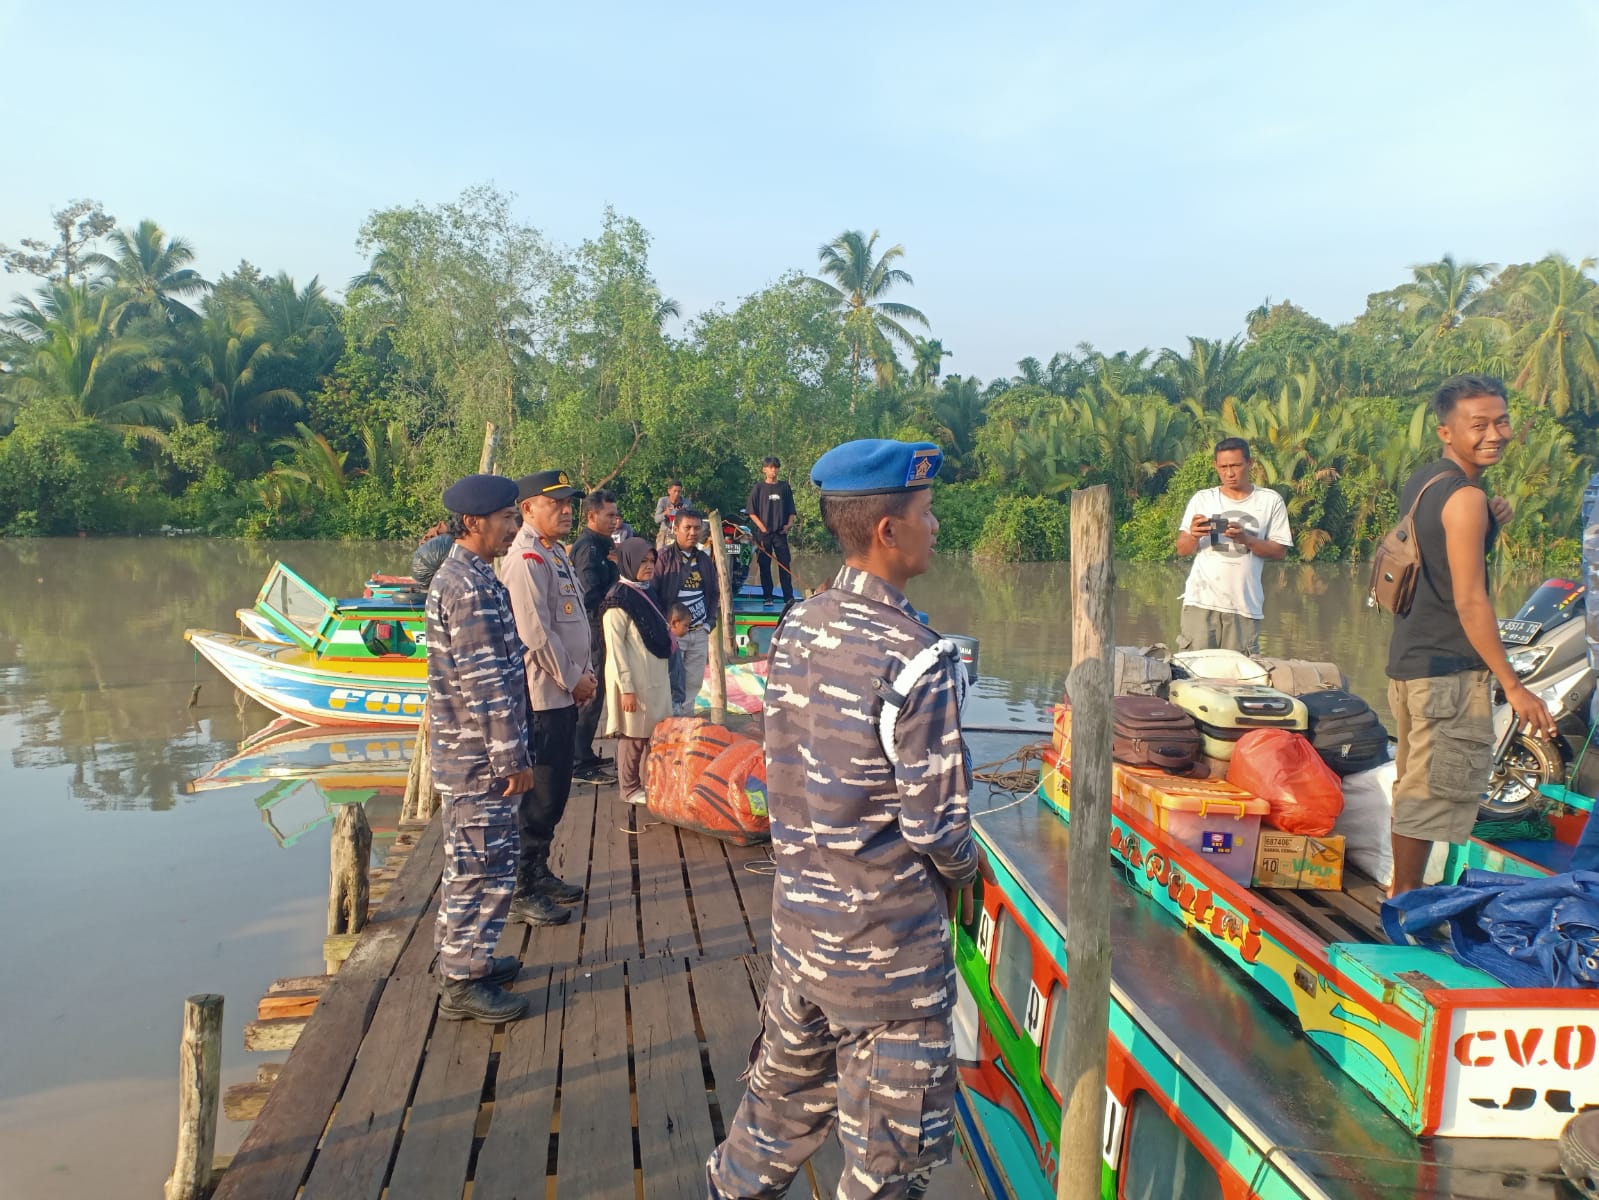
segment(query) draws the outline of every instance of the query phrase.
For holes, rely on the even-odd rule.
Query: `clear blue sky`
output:
[[[953,355],[945,369],[988,378],[1086,339],[1107,350],[1180,344],[1184,334],[1229,335],[1262,298],[1290,299],[1335,322],[1359,313],[1367,293],[1400,283],[1408,265],[1444,254],[1502,262],[1599,253],[1599,115],[1591,87],[1599,55],[1599,5],[1582,0],[1524,3],[1254,3],[660,5],[416,4],[61,4],[0,0],[5,79],[0,95],[0,242],[46,234],[49,209],[88,195],[126,223],[149,216],[193,243],[209,276],[240,260],[340,287],[361,265],[353,242],[371,209],[447,199],[479,181],[516,193],[520,215],[555,241],[573,245],[596,230],[604,204],[637,218],[653,233],[656,276],[688,313],[750,293],[792,268],[814,269],[816,247],[845,228],[881,229],[886,243],[903,242],[916,284],[901,297],[923,309]],[[0,297],[26,281],[0,278]]]

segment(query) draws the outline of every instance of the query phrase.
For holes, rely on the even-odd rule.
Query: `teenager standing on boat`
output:
[[[752,488],[745,509],[756,527],[755,544],[764,606],[769,607],[773,604],[772,566],[775,557],[780,577],[785,609],[795,601],[788,535],[797,514],[790,485],[777,477],[782,465],[776,456],[767,456],[762,463],[763,480]]]
[[[1466,843],[1490,778],[1493,740],[1489,677],[1497,679],[1518,720],[1542,736],[1553,738],[1556,729],[1545,704],[1520,681],[1508,663],[1487,584],[1486,562],[1500,527],[1514,516],[1510,503],[1500,496],[1489,499],[1481,481],[1484,471],[1499,462],[1512,433],[1503,382],[1485,375],[1462,375],[1446,380],[1431,401],[1444,456],[1412,473],[1401,491],[1400,513],[1417,504],[1414,521],[1422,567],[1409,614],[1395,619],[1388,652],[1389,702],[1398,729],[1397,776],[1393,790],[1391,897],[1420,887],[1433,842]]]
[[[928,1171],[950,1157],[956,1072],[952,1017],[956,988],[949,922],[952,898],[969,896],[982,861],[968,821],[969,764],[962,739],[959,708],[965,677],[958,650],[919,622],[902,589],[930,566],[937,529],[929,488],[943,457],[934,445],[868,439],[835,447],[816,462],[811,478],[822,490],[822,519],[846,558],[831,587],[791,608],[773,638],[764,714],[771,829],[775,856],[772,969],[763,1011],[763,1033],[745,1094],[706,1170],[712,1199],[781,1196],[836,1122],[845,1159],[837,1195],[845,1200],[921,1195]]]
[[[699,547],[706,528],[704,516],[696,510],[687,507],[678,513],[673,529],[673,541],[659,550],[651,588],[658,607],[664,612],[674,603],[682,603],[692,616],[690,631],[680,639],[676,653],[681,655],[687,694],[682,704],[673,706],[676,717],[692,715],[694,700],[703,685],[708,658],[708,639],[717,624],[720,601],[719,579],[712,557]]]
[[[445,840],[440,909],[436,927],[441,1018],[491,1023],[514,1019],[524,1012],[525,1000],[505,993],[499,986],[514,979],[520,967],[516,957],[491,958],[511,905],[518,841],[516,813],[520,795],[532,786],[523,652],[507,592],[495,575],[491,563],[508,551],[518,530],[517,484],[499,475],[471,475],[442,493],[454,545],[432,576],[425,608],[429,696],[427,708],[433,783],[441,798]]]
[[[614,492],[599,488],[586,496],[583,502],[585,528],[573,544],[571,555],[589,625],[593,671],[597,681],[605,678],[606,649],[601,624],[600,605],[619,575],[615,558],[617,543],[613,538],[621,521]],[[605,699],[603,688],[598,688],[590,699],[579,704],[575,743],[574,779],[587,783],[606,784],[616,781],[606,762],[595,750],[593,744]]]
[[[518,480],[523,526],[511,548],[505,578],[519,634],[526,648],[527,690],[532,711],[533,785],[522,797],[517,813],[521,840],[511,919],[538,926],[563,924],[572,914],[564,905],[580,901],[584,887],[562,880],[551,871],[548,862],[551,846],[571,792],[578,706],[592,697],[599,686],[592,667],[589,623],[573,565],[562,542],[573,526],[573,500],[582,495],[563,470],[546,470]]]
[[[1187,503],[1175,541],[1178,555],[1195,557],[1182,598],[1178,650],[1225,648],[1258,655],[1260,624],[1263,614],[1263,560],[1283,560],[1292,541],[1285,505],[1277,492],[1251,484],[1251,452],[1244,438],[1228,438],[1217,443],[1213,458],[1220,486],[1199,491]]]

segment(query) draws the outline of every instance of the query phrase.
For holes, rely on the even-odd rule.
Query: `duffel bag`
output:
[[[1200,752],[1200,735],[1193,719],[1177,707],[1155,697],[1139,696],[1115,696],[1113,700],[1113,758],[1128,766],[1152,766],[1175,772],[1186,772],[1193,768]]]
[[[1279,690],[1304,698],[1304,694],[1325,690],[1347,691],[1347,679],[1337,664],[1329,662],[1256,656],[1253,661],[1268,672],[1266,682]]]
[[[1112,695],[1138,695],[1163,696],[1172,678],[1172,670],[1167,649],[1162,643],[1147,647],[1115,646],[1112,666]]]

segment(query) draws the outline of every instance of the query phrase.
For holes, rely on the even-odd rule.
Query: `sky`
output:
[[[0,243],[49,236],[49,211],[86,196],[128,225],[148,216],[195,247],[201,272],[213,278],[241,260],[340,289],[363,266],[356,233],[374,209],[444,202],[483,182],[515,194],[517,216],[563,246],[594,236],[608,204],[650,230],[656,279],[687,315],[739,300],[792,270],[815,271],[817,248],[845,229],[880,230],[882,246],[901,244],[914,284],[893,297],[920,307],[952,356],[944,370],[988,379],[1088,340],[1106,351],[1184,345],[1184,335],[1230,336],[1263,298],[1289,299],[1332,323],[1353,319],[1369,294],[1405,281],[1410,265],[1442,256],[1502,263],[1599,254],[1599,116],[1591,85],[1599,58],[1599,5],[1586,0],[1289,3],[803,4],[280,3],[268,5],[0,2]],[[0,276],[0,299],[34,281]]]

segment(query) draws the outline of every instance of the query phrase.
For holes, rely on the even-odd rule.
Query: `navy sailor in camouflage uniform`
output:
[[[847,443],[824,454],[813,469],[824,521],[846,558],[831,587],[791,608],[773,638],[764,713],[769,801],[775,860],[772,971],[746,1094],[706,1169],[711,1198],[781,1197],[837,1119],[845,1163],[837,1194],[843,1200],[921,1195],[931,1168],[949,1160],[956,1072],[952,1011],[957,996],[949,917],[984,865],[968,824],[970,769],[959,722],[964,675],[957,651],[919,621],[902,588],[929,568],[938,524],[932,513],[930,485],[943,457],[935,445],[873,440]],[[898,711],[892,724],[882,719],[890,698]]]
[[[509,597],[491,565],[510,548],[520,522],[517,483],[498,475],[471,475],[457,482],[442,494],[454,543],[431,579],[426,605],[429,697],[428,713],[433,782],[442,799],[445,842],[440,908],[436,930],[441,1017],[495,1023],[521,1016],[526,1002],[502,989],[520,970],[516,957],[491,957],[510,908],[518,851],[517,809],[520,796],[533,785],[525,669]]]

